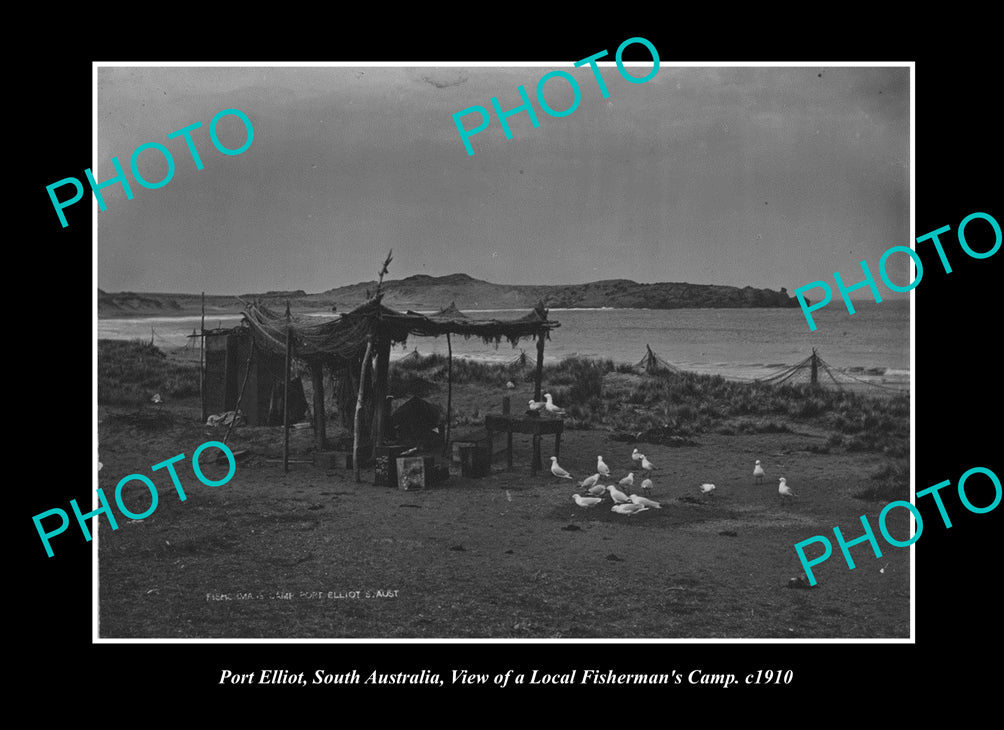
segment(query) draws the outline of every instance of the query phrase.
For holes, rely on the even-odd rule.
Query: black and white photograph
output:
[[[999,189],[984,181],[999,156],[978,97],[987,68],[906,53],[752,55],[675,53],[666,35],[638,28],[636,35],[605,32],[529,52],[361,53],[337,60],[80,60],[63,76],[81,107],[73,155],[47,148],[30,223],[60,248],[73,240],[74,298],[89,302],[71,340],[90,354],[90,368],[72,381],[89,394],[62,462],[73,477],[33,491],[21,519],[35,579],[75,609],[48,608],[81,662],[127,650],[151,676],[167,673],[162,656],[199,658],[192,682],[198,693],[382,691],[517,692],[640,686],[659,692],[795,693],[832,682],[850,659],[904,667],[894,686],[910,686],[949,641],[945,623],[986,602],[995,565],[989,537],[1001,491],[988,419],[1001,389],[976,366],[995,330],[991,295],[1001,242]],[[972,99],[970,123],[959,99]]]
[[[97,67],[98,159],[129,156],[129,176],[160,188],[108,186],[98,218],[98,483],[136,515],[152,503],[144,480],[116,487],[126,474],[145,474],[161,493],[155,512],[140,520],[124,514],[117,532],[99,527],[99,638],[428,638],[545,639],[910,638],[910,550],[879,542],[878,514],[884,503],[910,497],[910,310],[908,294],[889,292],[877,274],[888,242],[909,240],[911,66],[718,66],[624,65],[602,60],[566,71],[534,66]],[[854,549],[851,571],[833,537],[833,526],[857,537],[861,512],[873,512],[877,542]],[[793,545],[827,535],[835,554],[807,571]],[[903,290],[912,280],[909,255],[883,259],[882,275]],[[205,451],[207,487],[196,477],[190,455],[204,442],[224,442]],[[188,499],[180,500],[167,470],[149,467],[181,453],[176,470]],[[889,514],[889,533],[908,541],[910,511]],[[863,260],[870,263],[875,283],[859,287]],[[842,272],[849,305],[843,302],[832,272]],[[815,281],[803,308],[793,292]],[[806,562],[821,555],[823,542],[805,547]]]

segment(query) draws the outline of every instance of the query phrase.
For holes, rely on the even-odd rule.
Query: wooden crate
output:
[[[480,445],[473,445],[460,447],[461,467],[461,472],[462,476],[472,478],[481,478],[489,475],[491,470],[491,455],[488,447]]]
[[[422,489],[432,485],[435,481],[434,466],[434,456],[420,456],[412,457],[397,457],[396,464],[399,489],[407,491]]]
[[[380,486],[398,486],[397,473],[397,458],[403,452],[408,450],[407,446],[394,445],[377,447],[374,468],[374,484]]]

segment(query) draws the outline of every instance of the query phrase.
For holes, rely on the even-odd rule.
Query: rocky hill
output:
[[[494,309],[531,308],[542,299],[548,308],[647,308],[651,309],[712,308],[797,307],[799,302],[783,288],[779,291],[749,287],[671,283],[643,284],[623,279],[564,285],[516,285],[496,284],[476,279],[465,274],[439,276],[419,275],[384,282],[384,303],[395,309],[437,310],[454,302],[459,309]],[[107,293],[98,289],[99,317],[123,317],[162,314],[195,314],[201,311],[201,296],[196,294]],[[288,299],[293,310],[348,310],[364,302],[376,290],[376,280],[331,289],[317,294],[306,294],[303,290],[287,291],[271,291],[261,294],[241,294],[245,300],[258,299],[275,308],[283,308]],[[206,317],[239,312],[242,306],[235,296],[206,295]]]

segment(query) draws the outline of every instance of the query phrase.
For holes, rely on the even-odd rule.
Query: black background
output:
[[[9,268],[32,304],[43,300],[44,335],[32,339],[24,360],[37,375],[42,402],[29,404],[24,439],[33,448],[10,453],[29,469],[7,486],[18,495],[14,551],[29,573],[28,587],[12,596],[19,626],[28,619],[15,665],[55,701],[47,711],[97,716],[103,695],[118,709],[169,716],[193,712],[189,702],[208,698],[217,710],[297,701],[296,708],[325,708],[330,721],[342,720],[343,703],[366,696],[374,713],[491,698],[490,713],[534,699],[572,709],[565,700],[596,696],[595,706],[628,702],[701,706],[713,717],[752,707],[786,709],[841,709],[857,719],[877,705],[902,711],[926,689],[942,707],[990,699],[985,691],[996,677],[998,551],[993,540],[1001,510],[975,516],[962,509],[953,485],[970,467],[983,466],[1004,475],[999,453],[1001,383],[996,356],[1001,337],[995,300],[1004,252],[980,261],[964,255],[955,237],[959,222],[971,212],[982,211],[1002,221],[999,65],[988,19],[904,18],[883,25],[872,19],[828,18],[821,8],[802,8],[780,25],[768,16],[732,17],[720,8],[707,17],[657,21],[646,10],[631,11],[637,23],[600,17],[573,26],[566,15],[551,23],[534,11],[498,8],[503,20],[475,20],[490,9],[481,8],[454,16],[417,18],[407,36],[377,26],[327,24],[314,30],[310,18],[261,26],[181,24],[157,39],[135,27],[111,41],[38,39],[45,61],[9,65],[28,114],[10,113],[8,143],[14,150],[12,219],[21,222],[27,258]],[[91,230],[89,194],[73,210],[70,228],[60,229],[44,186],[91,166],[92,61],[295,61],[578,60],[634,36],[652,40],[664,64],[676,61],[803,61],[812,66],[834,61],[915,61],[916,88],[916,236],[949,224],[953,230],[941,237],[954,272],[945,274],[930,243],[920,245],[925,275],[916,293],[916,483],[918,491],[949,478],[953,484],[943,492],[954,526],[946,531],[928,496],[920,501],[926,529],[917,545],[916,644],[899,644],[474,644],[92,644],[91,549],[62,550],[47,560],[30,516],[51,508],[90,503],[93,417]],[[379,688],[220,687],[220,670],[361,671],[436,671],[448,679],[452,667],[490,673],[539,669],[555,673],[586,667],[623,672],[707,671],[743,674],[761,669],[794,669],[795,682],[778,687],[628,689],[623,687]],[[986,225],[975,223],[972,248],[986,250]],[[990,491],[972,491],[975,504],[988,504]],[[738,706],[712,701],[721,697],[742,700]]]

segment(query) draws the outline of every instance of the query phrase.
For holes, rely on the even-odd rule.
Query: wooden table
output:
[[[523,416],[488,414],[485,420],[485,427],[488,433],[489,451],[493,454],[493,432],[505,432],[507,436],[507,468],[512,469],[512,433],[532,434],[533,438],[533,456],[531,464],[531,476],[535,475],[542,469],[541,462],[541,449],[540,444],[542,435],[554,434],[555,438],[554,455],[560,457],[560,441],[564,426],[563,420],[554,418]]]

